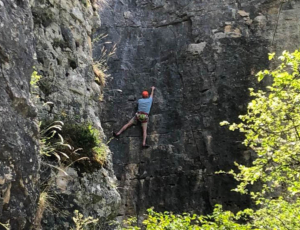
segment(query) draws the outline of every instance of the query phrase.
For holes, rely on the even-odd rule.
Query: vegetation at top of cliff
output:
[[[233,131],[238,130],[246,135],[243,144],[256,152],[257,156],[250,166],[235,163],[239,172],[232,170],[228,172],[240,183],[234,191],[244,194],[249,194],[257,206],[255,210],[249,209],[243,210],[235,214],[229,211],[223,211],[221,206],[217,205],[212,215],[204,216],[176,215],[150,212],[143,224],[148,229],[177,229],[180,222],[180,229],[268,229],[272,230],[279,229],[300,229],[300,131],[300,77],[299,73],[300,51],[296,49],[294,53],[285,52],[278,58],[282,62],[276,69],[260,71],[256,76],[260,82],[264,77],[272,77],[273,83],[264,90],[255,91],[250,88],[250,94],[253,99],[248,105],[247,114],[239,116],[241,123],[234,123],[228,128]],[[250,186],[259,183],[259,191],[249,191]],[[127,229],[141,229],[129,223]],[[220,124],[229,126],[229,122],[225,121]],[[270,54],[269,59],[273,59],[275,54]]]

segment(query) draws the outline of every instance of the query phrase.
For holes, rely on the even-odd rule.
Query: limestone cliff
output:
[[[203,213],[210,212],[215,203],[221,203],[232,211],[250,204],[247,197],[237,196],[229,190],[235,185],[231,178],[213,174],[220,169],[226,170],[233,167],[234,160],[246,162],[254,156],[241,145],[242,137],[237,133],[232,133],[219,126],[221,120],[235,121],[238,114],[245,112],[248,97],[247,88],[256,87],[253,76],[258,70],[268,67],[267,53],[273,51],[291,50],[298,48],[300,1],[260,0],[111,0],[99,10],[96,5],[97,1],[81,0],[0,0],[0,79],[1,115],[0,122],[2,129],[0,136],[0,223],[10,221],[11,229],[69,229],[72,224],[73,211],[77,209],[86,216],[101,218],[99,228],[107,229],[106,221],[114,218],[117,214],[121,217],[144,213],[146,208],[153,206],[159,211],[168,210],[177,212],[188,211]],[[61,167],[55,158],[41,158],[39,152],[40,139],[38,123],[56,120],[62,120],[66,124],[91,124],[98,132],[103,145],[113,129],[118,129],[133,116],[140,92],[153,85],[157,87],[150,118],[148,142],[152,148],[141,150],[141,131],[138,126],[125,132],[120,140],[111,140],[110,149],[104,148],[108,161],[97,166],[92,162],[77,162]],[[117,45],[116,52],[109,62],[111,76],[106,87],[95,77],[92,53],[95,46],[94,60],[103,55],[103,46],[110,51],[113,45]],[[46,185],[51,188],[50,198],[56,198],[51,207],[40,213],[39,199],[40,189]],[[34,68],[42,76],[36,87],[30,85],[31,76]],[[100,33],[109,34],[104,40],[96,41]],[[101,28],[93,35],[100,23],[99,12],[103,22]],[[117,186],[122,197],[121,209],[119,209],[120,199]],[[37,219],[38,214],[43,216],[41,223]],[[53,169],[59,166],[61,171]]]
[[[100,119],[100,97],[102,93],[101,85],[96,83],[93,69],[92,48],[91,36],[94,29],[100,26],[100,17],[95,11],[97,5],[88,1],[79,1],[49,0],[34,2],[32,6],[36,44],[36,69],[42,77],[38,84],[38,91],[33,96],[39,112],[38,118],[42,121],[57,120],[64,121],[65,126],[76,124],[90,124],[97,129],[103,142],[106,140],[102,130]],[[46,211],[42,220],[43,229],[68,229],[72,221],[73,211],[77,209],[86,216],[92,216],[100,219],[101,224],[105,224],[108,219],[112,219],[117,213],[120,198],[115,186],[115,178],[112,166],[110,151],[106,148],[107,160],[103,167],[84,162],[82,167],[79,162],[72,163],[71,167],[65,168],[68,176],[61,173],[57,175],[53,190],[57,199],[54,210]],[[85,157],[85,149],[78,152],[78,158]],[[47,180],[44,174],[41,180]],[[75,143],[80,148],[85,148]],[[56,213],[56,209],[61,210]]]
[[[237,133],[230,132],[225,128],[220,127],[219,122],[226,120],[232,122],[237,120],[237,116],[245,112],[248,99],[248,87],[256,87],[253,75],[260,70],[268,67],[268,52],[297,48],[300,42],[298,25],[299,21],[300,3],[296,1],[262,0],[224,0],[220,1],[198,0],[138,0],[134,1],[124,0],[112,0],[102,15],[102,26],[99,33],[108,33],[107,41],[117,44],[116,55],[110,60],[111,78],[105,91],[104,106],[101,120],[105,131],[108,135],[122,126],[134,115],[136,107],[136,99],[140,97],[141,91],[156,85],[153,107],[151,112],[148,133],[148,142],[152,147],[147,150],[141,150],[141,127],[132,128],[125,133],[120,140],[113,140],[110,145],[113,155],[114,169],[119,182],[122,204],[119,216],[145,213],[146,208],[153,206],[159,211],[170,210],[177,212],[190,211],[205,213],[211,211],[214,204],[219,203],[232,210],[249,205],[248,197],[241,197],[229,190],[235,186],[233,180],[227,176],[215,175],[214,171],[231,169],[234,161],[246,162],[254,156],[241,145],[242,136]]]
[[[10,221],[11,229],[68,229],[74,224],[72,219],[74,210],[79,210],[85,217],[91,216],[100,220],[98,228],[102,228],[108,220],[112,220],[117,212],[120,201],[120,196],[116,190],[114,173],[112,167],[111,154],[104,144],[106,138],[103,133],[99,117],[100,113],[100,99],[102,92],[101,86],[95,82],[93,67],[91,35],[94,29],[100,26],[100,18],[95,11],[97,4],[93,1],[82,1],[44,0],[38,1],[18,0],[9,1],[0,0],[0,52],[1,110],[0,159],[0,223],[6,223]],[[101,164],[93,164],[88,161],[81,164],[73,161],[71,165],[59,165],[55,159],[40,156],[39,149],[41,136],[38,127],[39,122],[46,123],[54,120],[63,120],[66,125],[91,125],[103,145],[102,153],[107,155],[107,160]],[[39,204],[39,193],[43,191],[47,188],[48,206],[41,211],[41,204]],[[34,68],[41,77],[37,85],[29,84]],[[76,154],[84,156],[84,152],[79,150]]]
[[[36,205],[39,190],[38,175],[39,166],[38,161],[38,128],[36,120],[36,111],[29,99],[30,91],[30,79],[32,71],[34,48],[33,23],[30,9],[28,1],[16,1],[0,0],[0,7],[0,90],[1,103],[0,108],[1,114],[0,123],[1,127],[0,142],[0,222],[10,221],[12,229],[30,229],[35,215]]]

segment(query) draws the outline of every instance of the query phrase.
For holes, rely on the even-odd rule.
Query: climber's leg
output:
[[[143,122],[145,123],[141,123],[142,128],[143,132],[143,145],[142,143],[143,147],[147,147],[146,148],[150,146],[146,145],[147,131],[147,122]]]
[[[136,116],[134,117],[125,125],[124,125],[118,133],[113,133],[115,137],[117,137],[124,131],[131,126],[136,124],[137,123],[137,119]]]

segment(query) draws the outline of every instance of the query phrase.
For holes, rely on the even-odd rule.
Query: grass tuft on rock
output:
[[[89,123],[74,123],[74,121],[65,121],[65,123],[51,122],[47,124],[42,122],[41,133],[41,155],[52,156],[56,157],[62,165],[73,165],[80,170],[78,171],[86,172],[86,171],[90,172],[100,168],[106,164],[108,147],[102,141],[101,133]]]
[[[90,124],[85,123],[83,124],[76,124],[66,123],[61,132],[61,134],[65,139],[67,143],[78,150],[73,153],[71,153],[70,157],[72,161],[76,161],[83,157],[88,157],[93,166],[97,167],[97,165],[103,166],[107,160],[107,147],[102,141],[100,132]],[[86,164],[86,161],[80,161],[76,164]]]
[[[96,83],[102,86],[102,87],[105,86],[106,82],[106,77],[107,77],[105,73],[100,69],[99,70],[98,64],[94,64],[93,66],[93,70],[95,75],[95,79]]]

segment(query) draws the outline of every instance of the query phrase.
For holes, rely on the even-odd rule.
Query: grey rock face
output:
[[[30,79],[32,71],[34,50],[33,41],[33,26],[31,13],[28,0],[16,1],[0,0],[0,89],[0,124],[1,128],[0,139],[0,222],[5,223],[9,220],[12,229],[31,229],[37,205],[39,183],[38,182],[38,172],[39,168],[37,155],[38,149],[38,129],[36,120],[36,111],[30,100]]]
[[[94,11],[89,0],[86,5],[81,1],[68,1],[51,0],[47,1],[36,1],[32,7],[34,19],[34,33],[36,41],[36,69],[43,76],[38,84],[38,88],[33,96],[35,102],[38,108],[38,116],[41,121],[54,120],[61,120],[67,123],[89,123],[99,130],[101,138],[105,141],[99,117],[100,111],[100,97],[102,93],[102,88],[96,84],[93,68],[91,33],[94,28],[100,26],[99,16]],[[72,222],[73,211],[77,209],[86,217],[91,216],[101,219],[101,223],[114,218],[117,212],[120,201],[120,197],[114,184],[115,178],[112,167],[111,153],[107,149],[108,161],[101,169],[89,169],[93,172],[79,172],[78,168],[74,167],[76,164],[64,169],[68,172],[68,176],[61,174],[57,174],[53,189],[57,200],[54,204],[59,211],[46,211],[42,220],[43,229],[69,229]],[[45,171],[42,180],[50,174]],[[46,107],[45,102],[50,102]]]
[[[246,105],[249,100],[248,88],[255,87],[255,80],[253,76],[256,72],[269,66],[267,53],[274,50],[281,51],[285,48],[292,49],[299,44],[299,2],[284,3],[275,37],[274,46],[271,46],[280,2],[259,0],[248,1],[199,1],[181,0],[167,1],[163,0],[141,1],[113,0],[108,7],[115,12],[106,11],[102,12],[102,28],[100,32],[108,33],[107,40],[118,45],[117,52],[110,62],[111,73],[112,77],[105,92],[102,122],[104,130],[107,134],[122,127],[135,113],[136,105],[132,98],[138,98],[142,90],[149,89],[153,85],[157,87],[151,112],[148,133],[148,142],[152,147],[146,151],[141,149],[141,127],[132,128],[124,133],[119,141],[113,140],[110,145],[113,155],[114,168],[119,184],[122,199],[121,216],[140,214],[153,205],[158,211],[171,210],[176,212],[191,211],[202,213],[210,212],[214,204],[219,203],[232,210],[249,205],[249,200],[230,191],[236,185],[229,176],[215,175],[215,171],[232,169],[234,161],[247,162],[251,157],[241,143],[243,138],[240,134],[229,132],[226,127],[220,127],[219,122],[226,120],[232,122],[237,121],[237,116],[246,112]],[[95,56],[100,56],[101,44],[98,49]]]

